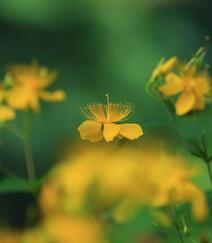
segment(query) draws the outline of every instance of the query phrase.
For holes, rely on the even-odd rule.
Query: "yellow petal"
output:
[[[8,69],[9,73],[15,80],[15,82],[21,83],[23,84],[32,83],[36,84],[36,87],[39,88],[44,88],[48,86],[55,80],[57,76],[56,72],[52,71],[49,71],[46,67],[40,66],[36,63],[32,62],[34,63],[28,65],[24,64],[13,65]]]
[[[8,93],[6,98],[9,105],[10,106],[13,108],[23,110],[28,108],[29,107],[29,103],[31,91],[31,89],[29,89],[24,86],[22,87],[23,86],[15,88],[14,88],[10,91]]]
[[[108,142],[113,140],[119,133],[120,129],[120,125],[113,123],[106,123],[105,125],[104,123],[103,135],[106,141]]]
[[[191,203],[192,211],[194,216],[197,220],[201,220],[205,219],[208,213],[208,208],[205,197],[204,193],[200,188],[193,184],[189,182],[185,182],[183,183],[179,183],[176,189],[176,199],[180,202],[189,202]]]
[[[176,64],[177,62],[177,58],[175,57],[173,57],[169,59],[164,63],[162,65],[161,63],[159,64],[158,65],[152,73],[151,77],[153,78],[151,79],[155,79],[161,74],[166,74],[172,70]]]
[[[96,121],[86,120],[79,126],[78,130],[82,139],[88,140],[92,142],[96,142],[102,139],[103,137],[102,128],[102,124]]]
[[[120,133],[119,133],[121,136],[129,139],[132,140],[136,139],[143,135],[143,131],[140,125],[136,124],[137,123],[134,123],[130,124],[122,124],[121,126]]]
[[[173,57],[169,59],[161,66],[161,71],[164,75],[165,74],[171,71],[176,64],[177,62],[177,58],[175,57]]]
[[[159,91],[165,95],[166,96],[171,96],[179,93],[183,90],[184,84],[183,80],[177,75],[173,73],[170,73],[166,76],[165,81],[167,82],[159,87]]]
[[[186,187],[187,193],[187,197],[190,197],[192,208],[193,213],[194,217],[198,220],[202,220],[205,219],[208,213],[208,209],[204,193],[196,186],[191,183],[188,183]]]
[[[39,93],[39,97],[44,100],[49,102],[53,102],[62,101],[65,99],[65,92],[61,90],[59,90],[52,92],[40,91]]]
[[[32,92],[30,96],[29,102],[29,106],[31,107],[33,111],[38,112],[40,110],[39,97],[38,99],[37,93],[33,92]]]
[[[205,106],[205,98],[203,97],[196,97],[194,106],[193,106],[192,110],[204,110]]]
[[[0,121],[13,120],[15,118],[15,114],[14,110],[8,107],[4,106],[0,106]]]
[[[176,110],[176,114],[180,116],[185,114],[192,110],[193,107],[195,103],[195,96],[193,92],[189,91],[186,91],[182,93],[177,101],[175,105]]]
[[[195,85],[194,87],[196,92],[198,96],[202,96],[208,94],[210,90],[210,81],[208,77],[206,76],[198,76],[200,77],[196,77],[195,80]]]
[[[159,64],[152,73],[151,76],[151,77],[153,80],[157,78],[161,73],[161,64]]]
[[[6,93],[2,88],[2,91],[0,86],[0,102],[2,102],[3,101],[5,97],[5,93]]]

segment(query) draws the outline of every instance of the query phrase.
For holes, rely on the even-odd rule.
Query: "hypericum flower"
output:
[[[182,68],[179,74],[172,72],[166,75],[165,80],[165,84],[163,84],[159,87],[159,91],[164,95],[168,97],[180,94],[180,95],[175,104],[176,114],[180,116],[185,114],[193,110],[203,110],[205,107],[207,95],[208,97],[211,90],[210,83],[211,79],[206,69],[200,73],[197,71],[196,67],[192,66],[187,68],[186,67]]]
[[[204,219],[207,215],[208,211],[207,202],[203,191],[197,186],[191,182],[190,177],[195,175],[199,169],[195,167],[187,166],[187,162],[184,157],[175,155],[152,148],[153,144],[151,142],[151,147],[142,145],[142,147],[137,148],[125,147],[121,150],[117,148],[104,146],[89,146],[85,149],[81,148],[75,148],[74,154],[71,154],[71,158],[66,157],[65,161],[58,166],[51,175],[47,183],[43,188],[41,192],[40,205],[45,215],[52,215],[59,212],[71,215],[94,215],[99,215],[98,209],[104,210],[113,209],[113,217],[120,222],[126,221],[134,216],[145,206],[149,206],[158,209],[171,204],[173,205],[187,203],[191,205],[193,216],[198,220]],[[86,212],[88,201],[90,206]]]
[[[116,124],[116,123],[124,120],[129,117],[132,112],[133,108],[131,104],[113,103],[109,102],[109,96],[107,95],[107,104],[96,103],[88,105],[82,109],[82,114],[88,119],[82,123],[78,129],[82,139],[86,139],[92,142],[95,142],[100,140],[103,138],[108,142],[113,140],[115,137],[124,138],[122,137],[132,140],[136,139],[143,135],[143,131],[140,125],[134,123]]]
[[[50,102],[55,102],[64,100],[66,94],[61,90],[57,90],[53,92],[49,92],[45,90],[45,89],[52,84],[56,77],[56,73],[48,70],[47,68],[38,65],[34,63],[30,65],[20,64],[11,66],[8,72],[12,79],[12,87],[7,97],[8,104],[15,109],[26,110],[31,108],[34,111],[38,111],[40,107],[39,103],[40,99]]]
[[[152,73],[151,77],[152,77],[153,80],[157,78],[159,75],[164,74],[164,75],[171,71],[177,63],[177,58],[175,57],[173,57],[169,59],[165,62],[159,63],[155,69]]]
[[[32,243],[36,242],[41,243],[51,242],[64,243],[98,243],[103,242],[103,239],[101,225],[94,221],[93,218],[91,219],[77,217],[73,217],[69,215],[60,214],[56,213],[58,214],[51,215],[43,220],[42,224],[36,228],[25,231],[21,239],[21,243]]]

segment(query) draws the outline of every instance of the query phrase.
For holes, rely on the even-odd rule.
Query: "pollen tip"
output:
[[[107,94],[109,93],[105,94],[107,100],[107,104],[109,104],[110,103],[109,94]]]

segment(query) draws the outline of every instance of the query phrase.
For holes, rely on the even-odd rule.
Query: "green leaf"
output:
[[[42,179],[32,180],[31,181],[17,178],[6,178],[8,179],[1,180],[0,183],[0,194],[13,193],[18,192],[35,193],[39,190],[42,183]]]
[[[186,140],[199,140],[206,133],[209,126],[211,122],[212,116],[212,105],[208,105],[203,111],[192,111],[185,115],[181,116],[177,116],[174,107],[173,103],[169,100],[163,100],[171,114],[177,128],[181,136]]]
[[[190,234],[189,235],[185,235],[185,239],[187,236],[188,242],[199,242],[199,239],[202,238],[207,239],[210,243],[212,239],[212,230],[211,232],[212,223],[211,219],[212,215],[212,191],[207,191],[206,193],[205,191],[206,198],[208,203],[209,211],[207,218],[204,221],[200,222],[196,221],[193,217],[191,211],[190,206],[186,204],[181,206],[177,209],[175,208],[176,215],[180,218],[180,217],[184,217],[182,218],[186,219],[187,225],[190,230]],[[208,242],[206,241],[200,241],[203,242]]]
[[[205,110],[203,111],[194,111],[182,117],[174,115],[174,119],[177,125],[182,136],[186,138],[187,139],[198,139],[200,138],[206,133],[207,129],[211,122],[212,112],[212,106],[207,106]]]

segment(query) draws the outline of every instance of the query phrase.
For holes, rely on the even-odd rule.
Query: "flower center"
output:
[[[185,87],[183,88],[187,91],[193,91],[195,88],[196,84],[195,83],[195,79],[192,77],[188,77],[190,78],[186,78]]]

